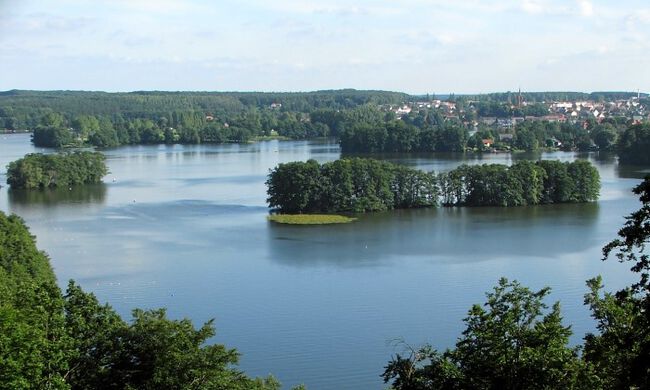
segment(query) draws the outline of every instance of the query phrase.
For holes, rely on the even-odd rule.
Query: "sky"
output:
[[[359,0],[85,0],[0,0],[0,89],[137,91],[141,90],[260,91],[303,91],[346,88],[391,90],[412,93],[481,93],[505,91],[633,91],[650,92],[650,0],[397,0],[383,1]]]

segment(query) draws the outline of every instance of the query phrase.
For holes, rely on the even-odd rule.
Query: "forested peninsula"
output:
[[[598,199],[600,188],[600,177],[596,168],[586,160],[570,162],[548,161],[544,160],[536,162],[524,161],[508,166],[499,164],[463,165],[451,171],[437,174],[418,170],[384,161],[360,158],[350,158],[321,164],[313,160],[280,164],[271,171],[266,182],[269,206],[282,213],[326,213],[349,212],[355,213],[407,208],[446,206],[516,206],[559,203],[590,202]]]
[[[27,189],[65,187],[83,184],[99,183],[108,172],[104,155],[98,152],[79,151],[71,153],[51,154],[32,153],[7,165],[7,183],[13,188]]]

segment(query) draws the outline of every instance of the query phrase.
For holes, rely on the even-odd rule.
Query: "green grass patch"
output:
[[[291,138],[285,136],[275,135],[268,135],[266,136],[256,136],[251,138],[249,142],[251,143],[256,142],[262,141],[277,140],[282,141],[291,140]]]
[[[358,219],[356,218],[348,217],[340,215],[326,214],[276,214],[268,216],[268,220],[276,223],[298,225],[311,225],[334,224],[349,223]]]

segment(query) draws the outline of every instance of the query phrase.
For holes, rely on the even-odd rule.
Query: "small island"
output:
[[[83,184],[99,183],[108,172],[104,155],[98,152],[78,151],[73,153],[51,154],[47,155],[39,153],[29,154],[22,158],[10,163],[7,168],[7,182],[13,189],[26,189],[66,187]]]
[[[359,213],[397,209],[446,206],[491,206],[504,207],[559,203],[577,203],[597,201],[600,190],[600,177],[596,168],[585,159],[572,162],[549,161],[522,161],[509,166],[499,164],[463,165],[451,171],[437,174],[374,159],[352,158],[319,164],[316,160],[280,164],[271,171],[267,181],[268,204],[280,213],[294,214],[343,213]]]
[[[275,223],[293,225],[315,225],[338,224],[350,223],[356,221],[357,218],[333,214],[273,214],[268,217],[268,220]]]

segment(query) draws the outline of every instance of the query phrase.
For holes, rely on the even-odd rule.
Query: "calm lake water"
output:
[[[573,325],[575,344],[595,326],[583,304],[585,280],[601,273],[607,288],[616,289],[634,280],[627,267],[614,261],[600,262],[600,248],[615,236],[626,215],[641,205],[630,191],[649,170],[620,167],[614,158],[570,153],[541,154],[544,159],[572,160],[586,157],[598,167],[602,181],[601,200],[594,204],[504,208],[473,208],[399,211],[364,215],[355,224],[304,228],[269,224],[264,181],[269,170],[279,163],[313,158],[323,163],[341,157],[337,143],[271,141],[245,145],[145,146],[124,147],[106,151],[110,172],[104,184],[54,192],[27,192],[0,190],[0,210],[22,216],[38,239],[39,247],[48,252],[62,289],[72,278],[128,318],[131,309],[166,307],[172,318],[190,317],[197,324],[216,318],[217,335],[212,341],[236,347],[242,354],[240,367],[251,375],[275,374],[287,388],[303,382],[311,389],[384,389],[380,376],[391,354],[403,350],[394,341],[401,339],[413,345],[429,342],[441,349],[452,346],[463,328],[462,320],[472,303],[478,303],[502,275],[533,288],[552,286],[551,300],[561,300],[565,323]],[[430,155],[387,158],[419,169],[445,171],[464,163],[511,163],[517,159],[541,156],[490,154],[481,156]],[[6,182],[5,164],[35,150],[26,134],[0,136],[0,183]]]

